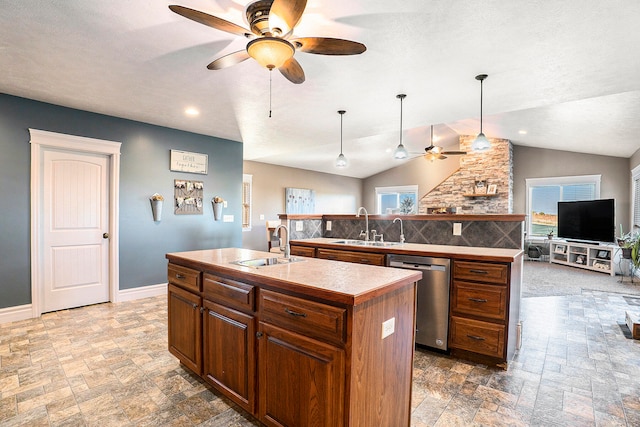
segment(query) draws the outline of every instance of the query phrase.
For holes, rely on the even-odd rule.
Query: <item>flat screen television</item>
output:
[[[570,240],[575,240],[591,242],[615,242],[615,206],[614,199],[602,199],[600,200],[564,202],[558,202],[558,237]]]

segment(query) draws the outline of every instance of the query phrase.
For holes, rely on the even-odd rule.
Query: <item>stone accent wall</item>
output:
[[[458,213],[467,214],[502,214],[513,213],[513,148],[510,140],[500,139],[490,139],[492,147],[489,151],[481,153],[473,153],[470,148],[475,136],[460,136],[460,149],[469,153],[460,159],[461,168],[449,177],[419,201],[419,214],[427,214],[429,208],[461,208]],[[463,195],[472,193],[476,180],[486,180],[488,185],[497,184],[497,195],[493,197],[469,197]]]

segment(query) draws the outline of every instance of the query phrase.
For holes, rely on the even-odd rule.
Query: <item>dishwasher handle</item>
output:
[[[446,271],[446,266],[437,264],[428,264],[413,262],[393,261],[393,260],[389,263],[390,267],[395,267],[399,268],[419,270],[432,271]]]

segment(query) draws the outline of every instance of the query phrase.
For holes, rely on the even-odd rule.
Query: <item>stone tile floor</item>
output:
[[[258,426],[251,417],[211,391],[205,384],[188,373],[167,350],[166,297],[158,297],[116,304],[102,304],[46,314],[40,318],[0,325],[0,426]],[[581,295],[529,298],[522,299],[523,346],[507,370],[495,369],[454,359],[424,350],[415,351],[412,426],[640,426],[640,341],[625,338],[619,324],[624,322],[625,309],[639,310],[619,294],[585,291]]]

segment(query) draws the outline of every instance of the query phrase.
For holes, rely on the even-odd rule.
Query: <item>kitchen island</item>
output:
[[[275,254],[243,249],[228,248],[167,254],[169,289],[169,350],[188,368],[265,424],[273,426],[409,426],[415,321],[415,283],[422,277],[419,272],[300,257],[288,261],[268,260]],[[235,262],[258,259],[247,266]]]

